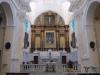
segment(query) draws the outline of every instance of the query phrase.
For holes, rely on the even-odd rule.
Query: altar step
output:
[[[30,74],[31,75],[78,75],[75,73],[68,73],[56,72],[35,72]]]

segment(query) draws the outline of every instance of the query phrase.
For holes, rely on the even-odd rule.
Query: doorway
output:
[[[67,63],[66,58],[66,56],[62,56],[62,64],[66,64]]]
[[[34,64],[38,64],[38,56],[34,56]]]

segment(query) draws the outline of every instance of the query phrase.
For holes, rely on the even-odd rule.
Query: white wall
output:
[[[99,56],[100,57],[100,20],[99,20],[95,22],[95,29],[96,41],[96,45],[98,52]],[[99,57],[99,59],[100,61],[100,59]]]
[[[91,66],[95,66],[99,67],[100,64],[98,62],[98,54],[97,50],[93,51],[90,47],[89,45],[90,41],[94,41],[95,43],[95,37],[94,26],[92,25],[94,25],[93,21],[93,17],[94,13],[93,15],[94,12],[93,12],[95,9],[96,5],[95,4],[93,8],[92,6],[90,10],[90,7],[92,3],[92,2],[96,1],[100,1],[98,0],[93,0],[89,1],[87,0],[85,4],[84,3],[83,7],[79,7],[81,8],[79,9],[74,13],[74,17],[77,23],[77,25],[75,27],[77,40],[78,52],[78,59],[79,65],[80,63],[82,68],[81,69],[82,72],[85,72],[84,67],[85,66],[90,67]],[[89,72],[94,72],[91,70],[89,70]],[[89,14],[88,12],[89,10]]]
[[[27,14],[21,12],[18,10],[17,10],[15,6],[11,0],[0,0],[0,5],[1,3],[3,7],[4,7],[7,19],[7,22],[5,26],[6,26],[5,29],[4,45],[1,47],[3,47],[2,54],[2,64],[1,69],[2,67],[2,73],[0,75],[5,75],[6,72],[20,72],[20,65],[22,62],[23,51],[24,35],[24,26],[23,24],[24,20],[22,20],[26,17],[23,17]],[[5,49],[5,44],[6,42],[10,42],[11,44],[11,48],[9,50]],[[1,28],[0,30],[0,35],[1,33]],[[3,5],[2,3],[3,1]]]

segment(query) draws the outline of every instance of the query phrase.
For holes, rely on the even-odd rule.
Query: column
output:
[[[69,48],[69,32],[70,31],[66,30],[67,36],[67,41],[66,39],[67,44],[67,48]]]
[[[69,33],[67,25],[65,28],[65,49],[67,50],[69,50]],[[69,52],[70,51],[68,51],[68,52]]]
[[[60,50],[60,30],[58,33],[58,50]]]
[[[66,29],[67,37],[67,47],[69,53],[70,51],[69,40],[69,29],[67,25],[67,31]]]
[[[67,45],[68,47],[67,42],[67,30],[64,31],[65,43],[65,50],[67,50]]]
[[[32,53],[35,49],[35,31],[33,29],[31,32],[31,51]]]
[[[44,48],[44,30],[41,30],[41,49],[43,52]]]
[[[56,30],[56,49],[59,50],[59,32],[60,31]]]

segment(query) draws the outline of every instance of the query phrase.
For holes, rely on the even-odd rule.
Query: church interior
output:
[[[92,75],[100,74],[100,37],[99,33],[100,29],[100,0],[0,0],[0,75],[67,75],[94,74]]]

